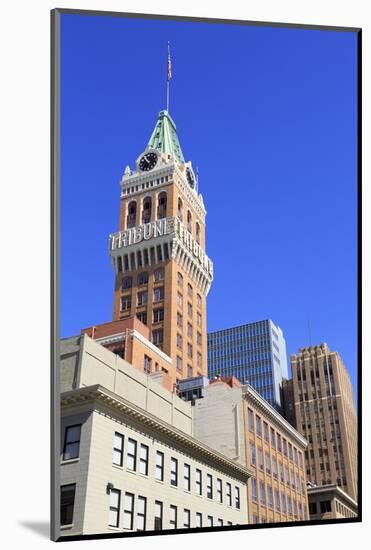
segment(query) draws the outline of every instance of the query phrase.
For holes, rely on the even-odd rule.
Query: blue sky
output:
[[[114,277],[108,253],[108,234],[118,230],[120,179],[126,163],[133,167],[136,158],[145,149],[160,110],[165,108],[167,40],[171,43],[173,75],[170,93],[170,112],[176,123],[184,157],[199,169],[199,190],[203,195],[207,211],[207,252],[214,262],[215,277],[208,298],[208,330],[215,330],[270,317],[285,333],[288,355],[309,344],[308,320],[311,327],[311,344],[324,342],[341,354],[355,386],[357,365],[357,264],[357,174],[356,75],[357,38],[356,33],[156,20],[147,20],[63,14],[61,32],[61,337],[80,333],[80,328],[112,320]]]

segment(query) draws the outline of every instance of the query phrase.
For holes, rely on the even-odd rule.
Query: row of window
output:
[[[162,266],[154,271],[153,275],[153,279],[155,283],[159,282],[164,280],[165,276],[165,271]],[[139,286],[148,284],[149,276],[148,272],[142,272],[137,275],[137,285]],[[128,289],[132,288],[133,284],[133,276],[124,276],[122,279],[122,289]]]
[[[294,515],[305,520],[306,516],[306,509],[301,500],[294,497],[288,496],[283,492],[281,492],[281,497],[278,489],[274,489],[274,491],[270,485],[265,486],[264,482],[260,480],[258,488],[258,483],[255,478],[251,478],[251,487],[252,501],[256,503],[260,502],[260,506],[267,506],[273,509],[277,512],[281,512],[283,514]]]
[[[164,300],[164,287],[160,286],[153,289],[153,302],[159,302]],[[121,310],[127,310],[131,308],[132,302],[132,294],[127,294],[122,296],[121,301]],[[148,291],[139,291],[137,294],[137,306],[145,306],[148,302]]]
[[[155,180],[151,180],[147,182],[140,185],[133,186],[129,188],[125,189],[123,189],[123,194],[130,194],[136,192],[137,192],[141,189],[145,189],[151,187],[155,185],[159,185],[161,183],[168,182],[169,180],[169,176],[163,176],[165,177],[158,178]]]
[[[147,529],[162,530],[164,527],[164,502],[156,500],[154,504],[154,519],[153,526],[147,524],[147,497],[137,495],[137,499],[133,493],[125,492],[124,497],[122,523],[120,524],[121,491],[116,489],[111,489],[110,494],[109,527],[113,527],[134,530],[134,518],[136,515],[136,523],[135,530],[142,531]],[[194,515],[194,522],[192,526],[191,521],[191,510],[186,508],[181,509],[180,507],[173,505],[169,505],[169,524],[167,528],[171,529],[196,527],[197,528],[203,527],[203,514],[197,511]],[[207,514],[205,526],[214,527],[214,517]],[[223,518],[215,518],[215,525],[223,526]],[[232,525],[232,522],[227,520],[226,525]],[[179,516],[182,512],[182,518]]]
[[[265,471],[267,475],[273,475],[273,478],[278,479],[278,469],[280,481],[288,486],[290,486],[298,492],[300,492],[300,488],[303,495],[305,494],[305,486],[304,479],[297,474],[293,469],[283,465],[281,461],[280,463],[274,455],[272,458],[272,463],[269,452],[265,452],[265,465],[263,462],[263,452],[261,448],[258,448],[257,459],[256,461],[256,456],[255,443],[250,441],[250,464],[253,466],[257,466],[260,471]],[[289,482],[291,477],[291,483]]]
[[[282,452],[284,456],[288,457],[290,461],[293,461],[295,465],[299,464],[301,469],[303,466],[303,462],[302,453],[282,436],[271,427],[269,428],[268,423],[264,421],[262,423],[260,415],[255,414],[249,407],[248,412],[248,426],[250,431],[254,433],[259,437],[263,436],[266,443],[270,444],[273,449],[277,449],[278,452]]]
[[[126,469],[133,471],[137,471],[143,475],[148,476],[149,460],[149,447],[144,444],[140,444],[138,453],[138,444],[136,440],[129,437],[127,441],[126,462]],[[113,464],[123,467],[124,462],[124,435],[117,432],[114,434],[113,457]],[[164,481],[165,457],[164,453],[160,451],[156,451],[155,475],[155,479],[159,481]],[[178,458],[170,457],[170,485],[177,487],[179,486],[179,471]],[[188,492],[191,492],[191,466],[185,462],[183,465],[183,489]],[[194,478],[194,490],[197,495],[202,495],[203,491],[202,482],[202,471],[196,467]],[[207,474],[206,497],[212,499],[214,498],[213,477],[211,474]],[[216,500],[221,503],[223,502],[223,484],[221,479],[216,478]],[[226,482],[225,496],[228,505],[232,507],[232,483]],[[238,486],[234,487],[234,506],[240,509],[240,490]]]

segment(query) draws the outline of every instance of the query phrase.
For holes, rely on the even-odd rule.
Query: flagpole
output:
[[[171,75],[171,69],[170,50],[170,45],[168,41],[168,51],[167,70],[167,89],[166,108],[167,112],[169,112],[169,86]]]

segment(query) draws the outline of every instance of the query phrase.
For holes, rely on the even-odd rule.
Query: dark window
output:
[[[258,436],[261,437],[261,419],[257,414],[256,416],[256,431]]]
[[[147,445],[141,443],[140,448],[139,471],[139,473],[140,473],[147,476],[148,474],[148,465],[149,449]]]
[[[154,530],[162,530],[163,514],[163,503],[159,501],[155,501],[155,511],[154,526]]]
[[[134,503],[134,495],[131,493],[125,493],[124,518],[123,516],[123,528],[126,529],[132,530],[133,529],[133,525]]]
[[[109,520],[109,526],[114,527],[119,527],[120,504],[120,501],[121,493],[119,490],[111,489],[110,492],[110,497]]]
[[[235,507],[238,509],[240,509],[240,491],[239,487],[236,486],[235,489]]]
[[[115,432],[114,436],[113,453],[113,464],[121,466],[123,465],[123,455],[124,441],[124,437],[121,433]]]
[[[154,281],[156,282],[164,280],[164,268],[161,267],[161,268],[156,269],[154,272]]]
[[[76,484],[70,484],[68,485],[61,486],[60,505],[61,503],[60,516],[61,526],[67,525],[71,525],[73,522],[73,517],[75,494]]]
[[[320,509],[321,513],[330,512],[331,512],[331,501],[327,500],[325,501],[321,501],[320,504]]]
[[[202,514],[196,512],[195,519],[195,527],[197,528],[201,528],[202,526]]]
[[[63,452],[63,460],[67,460],[74,459],[79,457],[80,440],[81,432],[81,424],[75,425],[66,427],[65,432],[65,436]]]
[[[174,486],[177,486],[178,484],[178,460],[172,457],[171,459],[170,478],[170,484]]]
[[[309,502],[309,511],[310,515],[314,515],[317,514],[317,503],[315,502]]]
[[[148,274],[147,272],[143,272],[138,275],[138,281],[137,279],[138,285],[143,285],[148,283]]]
[[[202,474],[201,470],[197,469],[196,468],[195,483],[196,494],[198,495],[202,495]]]
[[[156,479],[162,481],[163,481],[164,477],[164,453],[157,451],[156,456]]]
[[[217,489],[217,498],[218,502],[222,503],[223,500],[222,495],[222,481],[221,479],[217,479],[216,485]]]
[[[144,371],[146,374],[150,374],[151,370],[151,367],[152,359],[146,355],[144,355]]]
[[[211,474],[207,474],[207,497],[211,499],[213,498],[213,489],[212,476]]]
[[[189,491],[191,490],[190,471],[190,465],[185,463],[184,466],[184,490]]]
[[[140,496],[138,496],[137,505],[137,531],[144,531],[146,528],[146,517],[147,505],[147,501],[146,497]]]
[[[142,292],[138,292],[137,297],[137,306],[143,306],[147,304],[148,302],[148,292],[146,291]]]
[[[123,310],[127,310],[131,308],[131,295],[125,295],[127,296],[123,296],[121,300],[121,309]]]
[[[188,509],[184,509],[183,520],[183,524],[185,528],[190,528],[190,510]]]
[[[162,286],[154,289],[153,294],[153,301],[155,302],[160,301],[164,299],[164,287]]]
[[[263,424],[264,428],[264,439],[268,444],[269,440],[269,434],[268,425],[265,421]]]
[[[169,518],[170,528],[175,529],[177,528],[177,507],[173,505],[170,505],[170,514]]]
[[[136,315],[139,320],[140,321],[144,324],[147,325],[147,311],[143,311],[145,312],[138,312],[137,315]]]
[[[226,490],[227,502],[229,506],[232,506],[232,500],[231,487],[231,483],[227,482],[226,485]]]
[[[128,289],[132,288],[132,277],[130,276],[126,276],[128,277],[123,277],[122,282],[122,288],[124,289]]]
[[[167,213],[167,197],[166,193],[163,192],[159,194],[158,199],[158,206],[157,215],[158,219],[161,219],[166,217]]]
[[[137,442],[129,437],[128,441],[127,458],[127,468],[130,470],[135,471],[136,469],[137,448]]]
[[[164,320],[164,309],[162,308],[158,309],[155,309],[153,312],[153,322],[155,323],[160,322]]]
[[[161,345],[163,342],[163,329],[158,329],[160,330],[153,330],[152,333],[152,340],[155,345]]]

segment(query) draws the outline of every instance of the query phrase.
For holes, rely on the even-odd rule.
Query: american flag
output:
[[[169,43],[168,45],[168,56],[167,73],[167,79],[169,82],[172,77],[171,66],[170,50]]]

